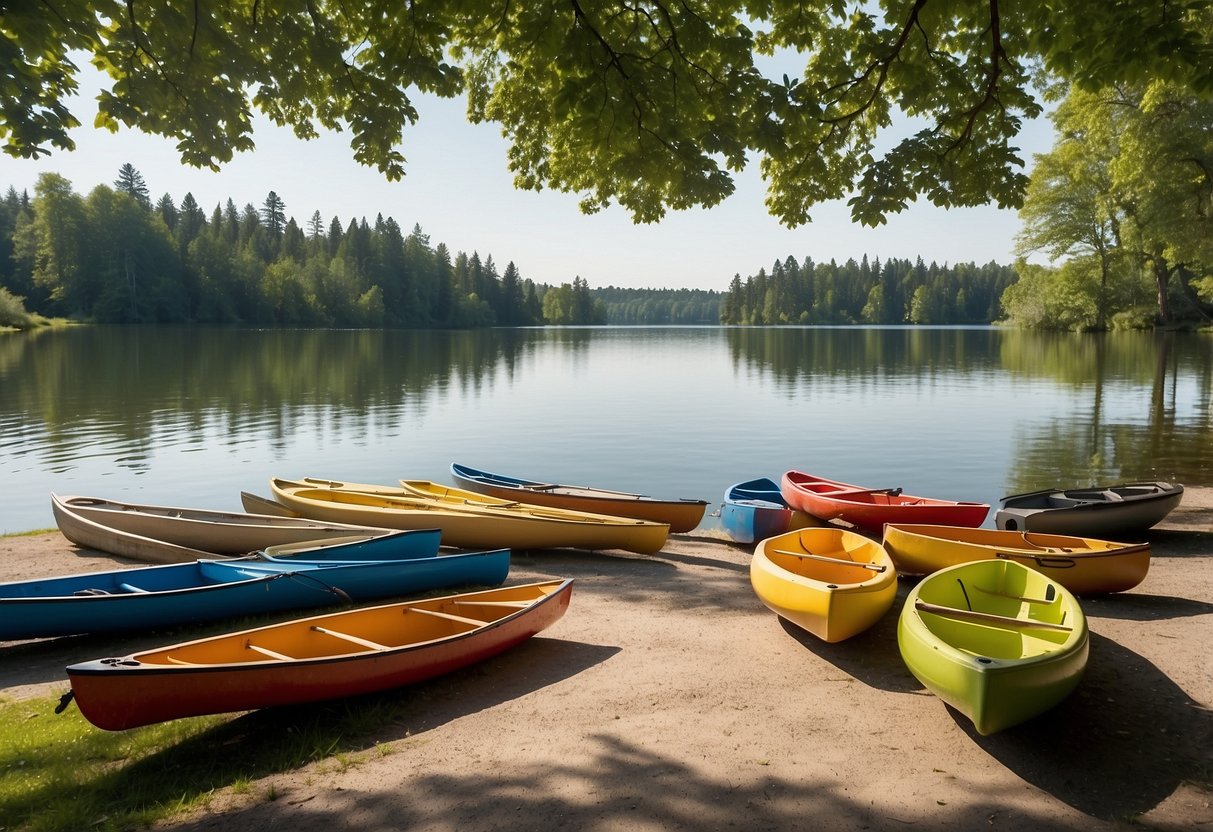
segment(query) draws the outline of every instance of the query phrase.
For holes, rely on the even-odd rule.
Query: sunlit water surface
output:
[[[1046,335],[988,328],[583,328],[457,332],[306,331],[85,327],[0,337],[0,533],[52,527],[49,493],[97,496],[134,502],[239,510],[241,490],[268,494],[268,477],[308,475],[382,484],[409,477],[448,482],[451,461],[528,478],[710,500],[713,513],[730,483],[795,469],[871,487],[900,487],[912,494],[995,503],[1001,495],[1042,487],[1140,479],[1175,479],[1192,485],[1213,484],[1213,337],[1191,334]]]

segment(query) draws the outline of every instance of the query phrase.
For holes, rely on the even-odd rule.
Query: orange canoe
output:
[[[381,691],[418,682],[482,661],[521,643],[558,621],[568,607],[573,581],[555,580],[320,615],[123,656],[68,666],[71,693],[87,720],[105,730],[120,730],[185,717],[320,701]]]

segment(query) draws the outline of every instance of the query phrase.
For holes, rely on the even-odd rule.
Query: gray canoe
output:
[[[1163,482],[1135,482],[1103,487],[1068,489],[1050,489],[1004,497],[995,517],[997,528],[1005,530],[1046,532],[1112,539],[1142,534],[1165,518],[1181,501],[1184,488],[1182,484]]]

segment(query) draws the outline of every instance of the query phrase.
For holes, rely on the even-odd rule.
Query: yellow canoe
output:
[[[773,612],[827,642],[842,641],[872,626],[894,603],[897,590],[897,574],[892,560],[880,544],[855,532],[832,528],[808,528],[768,538],[759,543],[751,560],[750,577],[755,593]]]
[[[901,574],[929,574],[946,567],[979,560],[1004,559],[1018,562],[1048,576],[1075,594],[1093,594],[1123,591],[1138,585],[1147,576],[1150,560],[1150,544],[1130,544],[1075,536],[930,525],[887,524],[884,533],[884,544]]]
[[[440,528],[443,544],[464,548],[501,548],[524,549],[555,548],[620,549],[645,554],[659,552],[668,537],[669,525],[636,520],[540,507],[518,503],[488,504],[480,494],[477,504],[421,496],[397,487],[313,479],[298,481],[272,477],[270,485],[274,500],[303,516],[337,522],[360,522],[354,518],[373,519],[375,524],[397,529]]]

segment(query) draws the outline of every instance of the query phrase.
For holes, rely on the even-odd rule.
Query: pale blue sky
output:
[[[736,193],[716,208],[669,213],[660,224],[637,225],[617,206],[591,216],[579,212],[577,194],[515,190],[506,163],[506,143],[496,125],[466,123],[463,100],[417,99],[421,120],[403,136],[407,175],[401,182],[389,182],[376,171],[354,163],[347,135],[327,133],[308,143],[258,117],[254,138],[258,149],[238,156],[218,173],[181,166],[173,141],[124,129],[115,135],[92,127],[97,77],[84,61],[80,94],[71,104],[83,126],[72,133],[78,149],[30,161],[0,155],[0,190],[12,185],[31,192],[39,174],[47,170],[64,175],[83,196],[100,183],[112,184],[121,165],[129,161],[142,173],[154,201],[167,192],[178,204],[189,191],[207,213],[230,197],[241,208],[248,202],[260,207],[269,191],[276,191],[301,227],[319,209],[327,224],[335,214],[345,226],[351,218],[391,216],[408,232],[418,222],[434,243],[444,242],[451,250],[491,254],[501,270],[512,259],[525,278],[557,285],[580,275],[593,287],[609,286],[725,289],[735,272],[745,277],[789,255],[822,261],[869,257],[923,258],[928,262],[1012,262],[1013,238],[1019,227],[1015,212],[988,208],[942,210],[920,202],[876,230],[852,224],[844,201],[817,206],[812,224],[787,230],[765,211],[763,183],[754,164],[738,177]],[[1028,127],[1019,143],[1024,160],[1049,149],[1052,139],[1051,126],[1043,119]]]

